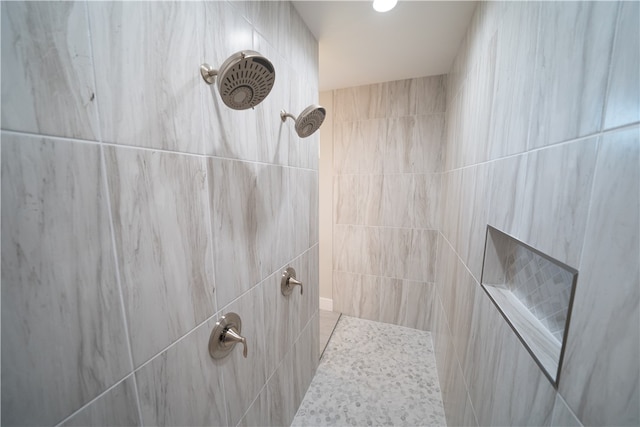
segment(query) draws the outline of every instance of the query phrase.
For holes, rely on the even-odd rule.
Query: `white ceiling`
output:
[[[319,87],[321,91],[394,80],[448,73],[474,11],[476,2],[468,1],[400,1],[391,12],[380,13],[373,10],[371,1],[293,1],[294,6],[319,42]]]

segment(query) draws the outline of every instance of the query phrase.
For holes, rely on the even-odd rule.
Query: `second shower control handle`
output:
[[[296,280],[296,270],[292,267],[287,267],[284,271],[282,275],[281,282],[281,290],[283,295],[287,296],[292,293],[295,286],[300,286],[300,294],[303,295],[303,282]]]

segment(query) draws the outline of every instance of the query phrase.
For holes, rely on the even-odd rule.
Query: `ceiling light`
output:
[[[389,11],[395,7],[397,3],[397,0],[374,0],[373,3],[373,7],[376,11],[381,12],[385,12]]]

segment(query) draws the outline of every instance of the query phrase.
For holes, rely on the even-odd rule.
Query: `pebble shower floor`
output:
[[[337,325],[310,386],[293,421],[292,426],[377,426],[382,425],[405,426],[445,426],[446,422],[436,368],[435,356],[430,332],[421,331],[404,327],[349,317],[343,315]]]

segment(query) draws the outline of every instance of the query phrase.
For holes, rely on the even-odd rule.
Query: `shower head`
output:
[[[264,100],[270,92],[275,82],[275,71],[271,62],[256,51],[246,50],[234,54],[226,60],[218,71],[206,63],[201,65],[200,70],[202,76],[206,83],[210,85],[214,83],[217,75],[217,86],[223,102],[229,107],[235,110],[242,110],[254,107]]]
[[[292,118],[295,122],[295,128],[296,132],[301,138],[305,138],[311,135],[320,128],[326,116],[326,109],[319,105],[313,104],[303,110],[297,118],[283,110],[281,111],[280,115],[282,122],[285,122],[287,117]]]

